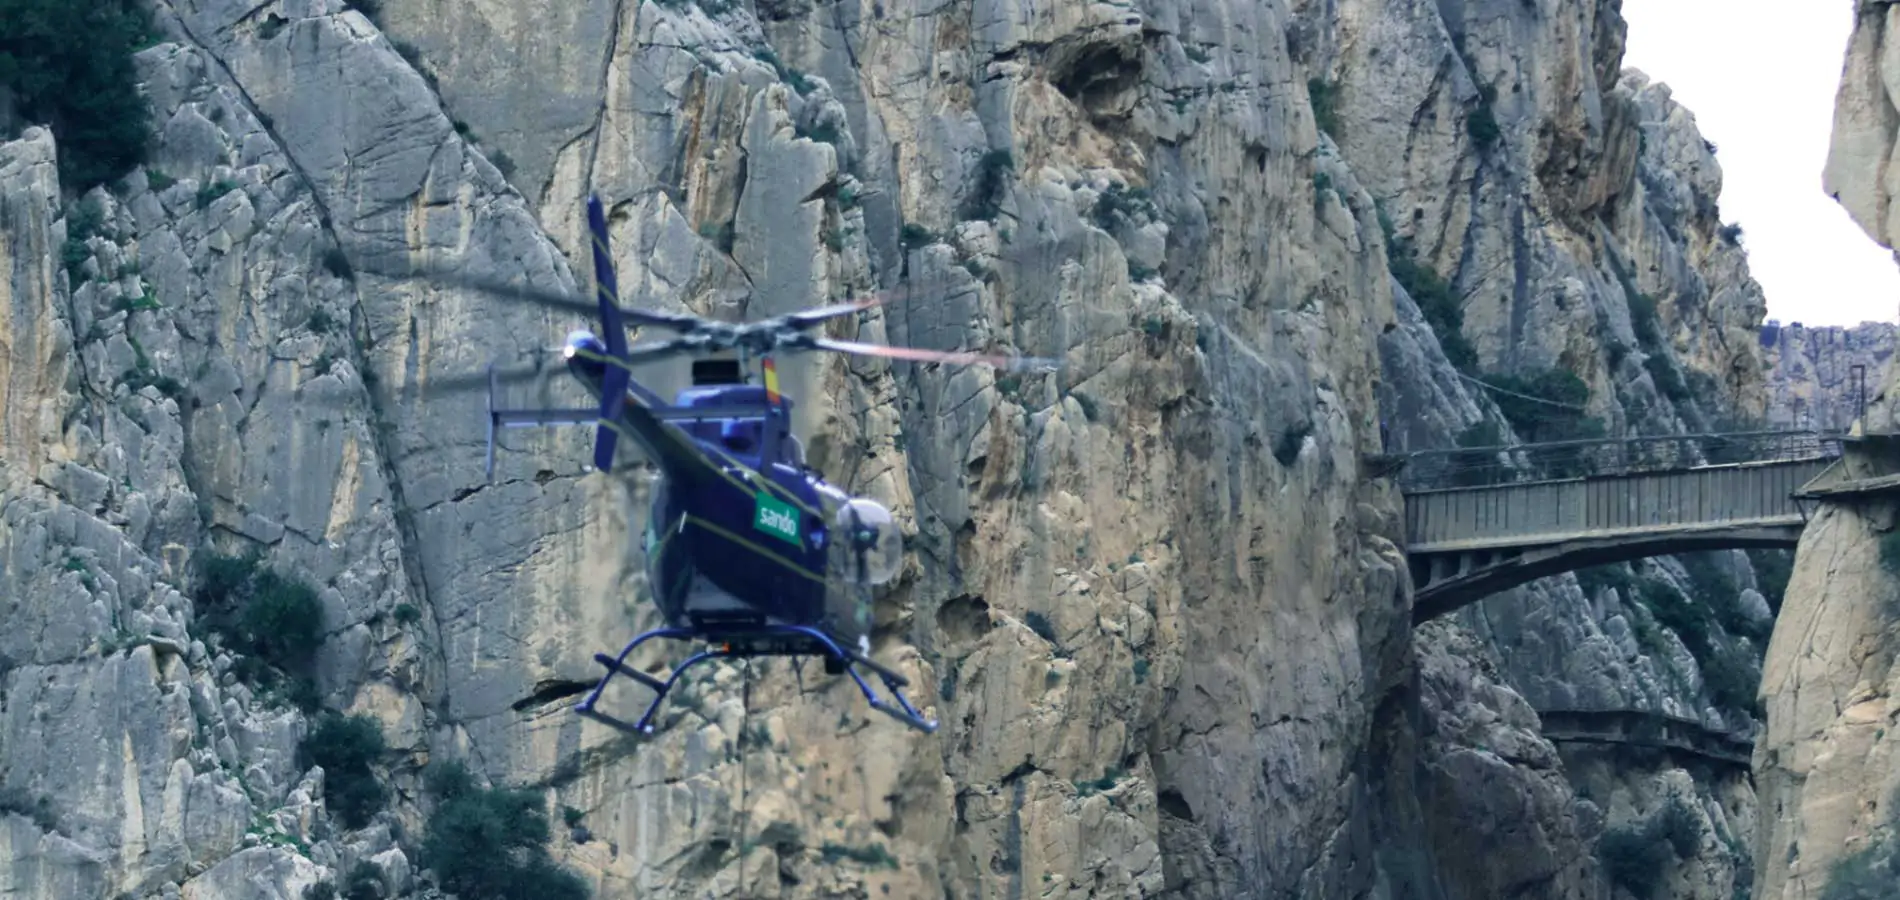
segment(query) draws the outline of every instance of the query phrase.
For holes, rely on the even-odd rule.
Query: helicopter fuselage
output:
[[[796,442],[785,429],[768,428],[768,415],[787,416],[791,401],[780,397],[774,410],[766,407],[766,389],[755,385],[733,384],[686,388],[670,407],[635,382],[620,411],[617,431],[640,446],[660,471],[653,483],[644,543],[649,590],[669,625],[694,628],[764,652],[818,654],[799,639],[778,634],[768,640],[779,647],[757,646],[768,638],[747,633],[766,625],[807,625],[820,628],[842,643],[856,645],[869,630],[869,597],[848,579],[835,578],[844,560],[833,544],[828,513],[851,499],[804,466]],[[568,356],[569,371],[599,397],[604,365],[582,354]],[[733,410],[756,411],[761,415],[731,414]]]

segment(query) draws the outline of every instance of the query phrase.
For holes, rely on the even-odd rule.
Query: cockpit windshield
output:
[[[833,515],[834,540],[841,542],[846,555],[845,574],[851,580],[870,585],[884,584],[896,576],[902,564],[903,545],[898,526],[888,509],[872,500],[858,496],[841,504]]]

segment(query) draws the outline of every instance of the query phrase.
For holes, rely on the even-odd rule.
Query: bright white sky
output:
[[[1829,147],[1834,102],[1854,18],[1854,0],[1623,0],[1629,35],[1624,63],[1669,86],[1676,101],[1692,112],[1704,137],[1718,145],[1724,185],[1719,199],[1723,221],[1741,225],[1752,274],[1765,290],[1769,318],[1812,325],[1854,325],[1864,320],[1900,320],[1900,270],[1889,251],[1874,243],[1821,188],[1821,176]]]

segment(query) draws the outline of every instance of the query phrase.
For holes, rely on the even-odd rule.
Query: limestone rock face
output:
[[[1846,431],[1857,416],[1859,399],[1872,401],[1889,378],[1898,328],[1891,322],[1866,322],[1848,329],[1837,326],[1809,327],[1798,323],[1780,324],[1771,320],[1761,329],[1763,352],[1768,370],[1769,422],[1776,427],[1816,427]]]
[[[1855,862],[1895,826],[1895,791],[1900,782],[1895,750],[1900,734],[1900,669],[1894,665],[1896,623],[1900,623],[1900,583],[1889,560],[1896,556],[1895,511],[1889,498],[1871,497],[1869,502],[1822,506],[1803,533],[1781,618],[1769,648],[1761,691],[1767,705],[1767,731],[1756,747],[1755,762],[1761,799],[1762,832],[1755,847],[1761,866],[1754,896],[1779,900],[1820,897],[1833,879],[1852,877]],[[1895,245],[1890,190],[1884,173],[1895,148],[1896,104],[1888,87],[1894,71],[1892,26],[1900,9],[1889,2],[1857,2],[1857,18],[1838,93],[1832,146],[1825,176],[1826,187],[1870,237],[1888,247]],[[1899,372],[1888,365],[1861,426],[1869,433],[1893,433]],[[1884,347],[1892,330],[1882,327],[1870,342]]]
[[[1767,730],[1755,749],[1764,831],[1756,850],[1763,867],[1755,896],[1778,898],[1818,898],[1842,859],[1867,845],[1869,837],[1894,820],[1893,800],[1900,785],[1900,767],[1893,762],[1900,729],[1900,667],[1895,667],[1894,623],[1900,619],[1900,582],[1882,561],[1882,546],[1891,542],[1893,509],[1857,510],[1831,506],[1820,510],[1804,534],[1774,642],[1770,645],[1762,691],[1768,705]]]
[[[1713,206],[1720,174],[1686,112],[1621,61],[1615,2],[1064,4],[508,3],[173,0],[158,5],[169,40],[139,54],[158,129],[150,166],[64,204],[44,129],[0,146],[0,609],[0,785],[0,872],[23,898],[285,896],[369,864],[392,889],[429,897],[442,876],[411,857],[434,809],[419,770],[442,759],[466,760],[487,782],[531,788],[557,822],[554,855],[602,896],[1605,896],[1591,849],[1607,818],[1576,799],[1557,749],[1537,735],[1536,704],[1568,698],[1713,717],[1685,649],[1636,645],[1616,591],[1581,603],[1568,577],[1498,598],[1413,640],[1398,487],[1364,464],[1371,455],[1452,445],[1484,421],[1511,437],[1490,382],[1564,368],[1591,389],[1586,412],[1612,430],[1671,431],[1758,412],[1760,296]],[[582,197],[604,198],[624,301],[736,319],[884,292],[884,306],[834,326],[834,337],[1060,357],[1060,373],[1008,374],[804,355],[779,362],[813,466],[896,511],[909,549],[901,577],[879,598],[874,653],[912,679],[911,698],[944,727],[927,737],[871,715],[851,682],[783,658],[697,668],[667,701],[654,739],[632,743],[571,714],[569,698],[597,676],[591,657],[649,625],[639,539],[650,487],[642,471],[587,473],[587,430],[510,434],[492,483],[483,478],[484,398],[442,380],[541,352],[584,319],[392,275],[418,263],[562,291],[587,287]],[[209,637],[205,550],[252,553],[315,587],[324,609],[314,699],[380,721],[391,749],[377,767],[393,798],[367,827],[347,831],[323,804],[327,775],[297,753],[311,717],[244,681],[242,661]],[[1643,763],[1629,781],[1746,806],[1746,793]],[[665,394],[684,380],[672,362],[642,371]],[[632,663],[670,666],[687,651],[655,644]],[[1395,276],[1394,253],[1443,279]],[[1700,849],[1675,877],[1718,870]],[[605,698],[622,711],[648,698],[631,688]],[[1446,329],[1448,297],[1473,353]]]
[[[1614,4],[1577,4],[1546,10],[1505,3],[1365,5],[1307,5],[1309,28],[1296,34],[1323,82],[1310,88],[1334,104],[1328,132],[1374,196],[1399,243],[1443,280],[1443,288],[1417,277],[1396,295],[1400,326],[1380,339],[1386,375],[1379,398],[1393,450],[1421,450],[1539,438],[1524,415],[1502,416],[1510,380],[1554,370],[1576,373],[1589,389],[1584,412],[1613,436],[1745,427],[1762,418],[1765,374],[1757,332],[1766,305],[1737,238],[1719,215],[1720,167],[1690,114],[1640,71],[1621,70],[1622,24]],[[1669,560],[1548,579],[1477,603],[1454,616],[1463,630],[1479,639],[1518,704],[1549,710],[1637,710],[1700,721],[1712,731],[1752,733],[1757,727],[1733,683],[1753,679],[1769,616],[1749,561],[1737,552],[1691,563]],[[1457,830],[1500,797],[1543,797],[1547,811],[1566,808],[1565,764],[1525,762],[1504,754],[1484,768],[1482,793],[1424,807],[1438,828]],[[1641,592],[1655,585],[1709,603],[1754,609],[1748,634],[1717,633],[1703,659],[1659,621]],[[1647,797],[1655,780],[1680,781],[1685,804],[1753,809],[1747,780],[1694,777],[1668,757],[1619,759],[1615,790]],[[1566,847],[1593,847],[1599,833],[1636,824],[1655,805],[1647,802],[1596,809],[1556,832],[1541,824],[1511,846],[1527,860],[1568,860]],[[1752,815],[1682,854],[1663,874],[1711,897],[1746,876],[1728,840],[1752,840]],[[1603,871],[1566,863],[1537,869],[1541,890],[1586,893],[1606,888]],[[1480,897],[1514,890],[1507,874],[1461,870],[1445,855],[1444,876]],[[1446,322],[1455,311],[1472,352],[1464,373],[1453,372]],[[1472,761],[1468,746],[1426,739],[1419,752]]]
[[[1856,21],[1847,51],[1835,106],[1832,138],[1822,186],[1872,239],[1891,249],[1900,230],[1892,203],[1894,190],[1885,174],[1896,151],[1896,126],[1900,126],[1900,101],[1890,84],[1900,62],[1892,59],[1891,43],[1896,25],[1900,25],[1900,9],[1890,0],[1854,0]]]
[[[1595,822],[1581,814],[1556,747],[1540,736],[1537,713],[1524,698],[1499,681],[1500,673],[1483,642],[1447,618],[1422,625],[1417,640],[1425,740],[1423,797],[1446,892],[1453,897],[1593,898],[1600,896],[1596,861],[1589,850]],[[1494,852],[1509,846],[1508,860],[1495,857]]]

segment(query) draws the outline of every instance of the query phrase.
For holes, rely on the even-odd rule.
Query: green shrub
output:
[[[62,251],[62,263],[69,277],[69,288],[76,289],[88,279],[82,268],[92,254],[86,242],[98,234],[103,222],[103,214],[91,199],[83,199],[72,206],[67,219],[67,235]]]
[[[325,800],[330,810],[349,829],[365,827],[385,804],[386,794],[371,768],[387,749],[380,723],[366,714],[346,717],[328,716],[320,720],[303,742],[301,748],[307,763],[323,767],[325,775]]]
[[[903,225],[900,231],[900,243],[906,249],[916,249],[928,246],[936,242],[937,238],[931,231],[917,224],[911,223]]]
[[[1651,898],[1662,884],[1664,866],[1669,862],[1669,845],[1653,838],[1644,828],[1619,827],[1606,830],[1597,843],[1597,855],[1609,880],[1639,898]]]
[[[50,797],[42,795],[36,797],[26,790],[18,787],[0,788],[0,814],[12,813],[24,816],[32,820],[41,830],[49,832],[56,831],[58,824],[58,817],[52,805]]]
[[[1893,900],[1900,892],[1895,886],[1900,884],[1900,838],[1890,830],[1877,836],[1861,849],[1842,858],[1829,870],[1827,884],[1820,895],[1820,900]]]
[[[1092,210],[1092,218],[1097,227],[1110,232],[1114,231],[1118,218],[1134,218],[1140,215],[1152,219],[1158,218],[1158,211],[1147,189],[1138,187],[1126,188],[1116,183],[1110,183],[1094,202]]]
[[[1644,368],[1650,375],[1658,390],[1674,403],[1680,404],[1689,402],[1693,398],[1680,370],[1669,356],[1659,350],[1648,354],[1643,361]]]
[[[1680,797],[1671,797],[1657,812],[1641,822],[1607,829],[1599,839],[1596,850],[1598,858],[1610,880],[1638,898],[1653,898],[1663,883],[1664,870],[1673,856],[1682,859],[1692,858],[1700,842],[1700,824],[1693,812]]]
[[[1462,333],[1463,318],[1461,300],[1437,272],[1413,259],[1408,242],[1393,247],[1389,261],[1389,271],[1420,308],[1421,313],[1437,337],[1448,360],[1456,369],[1469,373],[1475,369],[1477,362],[1476,351]]]
[[[1658,812],[1654,820],[1654,829],[1662,839],[1666,841],[1679,859],[1693,859],[1700,844],[1701,826],[1694,812],[1680,796],[1672,796]]]
[[[1728,634],[1747,636],[1760,642],[1767,639],[1772,624],[1752,619],[1740,603],[1741,585],[1727,568],[1724,551],[1678,554],[1675,559],[1683,566],[1689,580],[1691,597],[1711,609],[1715,619]]]
[[[899,868],[899,862],[880,841],[866,846],[852,846],[828,842],[821,846],[821,854],[827,864],[834,864],[847,859],[869,867],[895,869]]]
[[[1487,149],[1498,142],[1502,133],[1494,111],[1496,88],[1491,85],[1479,85],[1479,103],[1466,119],[1466,131],[1480,150]]]
[[[1313,431],[1311,423],[1303,422],[1295,426],[1290,426],[1283,430],[1276,441],[1273,453],[1275,459],[1283,467],[1291,467],[1297,459],[1305,440]]]
[[[388,895],[382,880],[382,873],[374,864],[364,861],[356,864],[351,870],[346,880],[342,896],[344,900],[383,900]]]
[[[155,30],[145,5],[137,0],[0,0],[0,84],[12,90],[20,114],[28,121],[48,124],[59,144],[59,169],[64,186],[77,194],[124,175],[145,161],[150,139],[150,109],[138,89],[133,53],[154,41]]]
[[[1719,708],[1742,709],[1759,714],[1758,699],[1759,677],[1740,650],[1715,653],[1701,664],[1703,678],[1711,701]]]
[[[1013,170],[1013,157],[1007,149],[996,149],[987,152],[979,161],[974,185],[962,204],[959,217],[966,221],[995,219],[1000,213],[1003,195],[1007,185],[1007,173]]]
[[[267,693],[277,694],[309,712],[318,705],[312,673],[315,649],[322,636],[323,620],[321,603],[315,590],[305,583],[284,576],[261,565],[261,557],[255,553],[244,557],[225,557],[213,554],[200,563],[199,612],[203,625],[220,640],[226,650],[241,655],[232,669],[240,679]]]
[[[1436,271],[1418,262],[1410,238],[1399,238],[1391,221],[1382,208],[1378,212],[1378,220],[1388,245],[1388,265],[1390,273],[1417,305],[1423,317],[1431,328],[1448,360],[1458,370],[1467,374],[1474,372],[1477,364],[1476,352],[1462,333],[1462,300]]]
[[[453,761],[429,772],[428,789],[438,797],[438,805],[430,819],[420,855],[421,865],[434,870],[445,890],[459,896],[489,900],[583,900],[590,895],[584,882],[575,874],[558,866],[549,855],[550,825],[539,798],[529,790],[479,789],[464,765]]]
[[[1475,451],[1455,454],[1448,461],[1450,479],[1455,485],[1472,486],[1488,483],[1495,470],[1497,462],[1495,453]],[[1454,440],[1459,448],[1482,448],[1497,447],[1503,443],[1502,432],[1498,424],[1487,417],[1461,430]]]
[[[1637,581],[1637,601],[1644,605],[1661,625],[1675,632],[1698,661],[1708,658],[1711,647],[1709,632],[1710,616],[1706,608],[1693,602],[1667,581],[1655,576],[1644,576]]]
[[[1331,134],[1336,134],[1338,126],[1337,115],[1337,86],[1323,79],[1313,78],[1307,82],[1310,101],[1318,130]]]
[[[1883,534],[1879,541],[1879,558],[1883,569],[1891,575],[1900,576],[1900,528]]]

